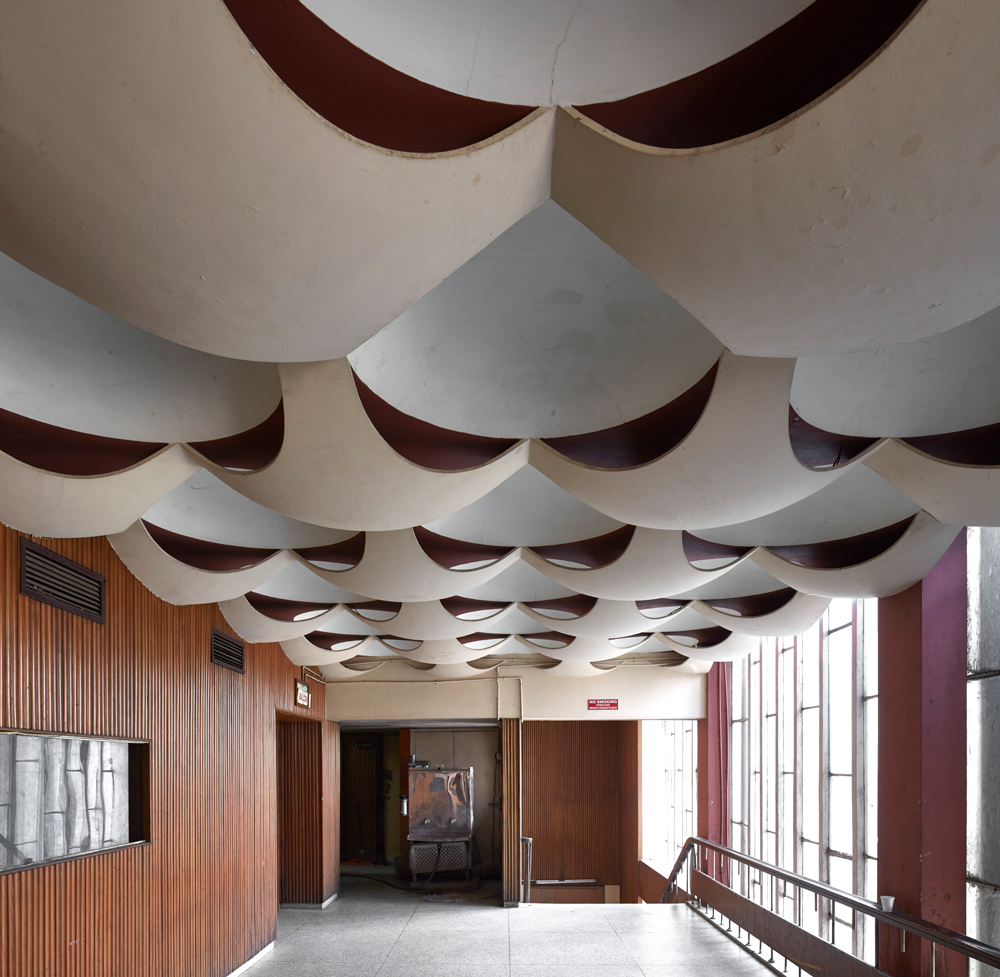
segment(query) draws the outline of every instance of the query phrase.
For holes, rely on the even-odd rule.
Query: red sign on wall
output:
[[[588,710],[611,711],[618,711],[618,699],[588,699]]]

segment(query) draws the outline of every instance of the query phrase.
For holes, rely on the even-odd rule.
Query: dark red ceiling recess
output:
[[[717,645],[729,637],[732,632],[722,627],[709,627],[711,628],[696,629],[681,631],[662,631],[672,638],[686,637],[695,639],[696,643],[694,647],[702,648]]]
[[[359,396],[366,413],[379,434],[396,452],[410,461],[425,468],[442,471],[460,471],[480,466],[492,460],[517,443],[516,439],[489,438],[445,429],[413,417],[393,407],[368,388],[355,373],[354,378]]]
[[[972,429],[944,434],[901,439],[906,443],[935,458],[956,464],[996,466],[1000,465],[1000,423]]]
[[[591,611],[596,604],[597,598],[581,594],[575,594],[565,597],[553,599],[526,602],[526,606],[540,612],[548,610],[573,614],[577,618],[582,617]]]
[[[567,457],[583,464],[605,469],[622,469],[643,465],[667,453],[679,444],[692,430],[707,404],[713,388],[718,364],[715,364],[697,383],[672,401],[652,412],[618,426],[590,433],[545,439],[544,442]]]
[[[354,602],[347,605],[353,610],[360,613],[362,617],[369,617],[365,612],[381,612],[390,613],[394,615],[399,613],[402,603],[382,600],[370,600],[368,601]]]
[[[493,641],[498,644],[504,639],[510,636],[506,633],[473,632],[475,633],[459,636],[457,639],[461,644],[466,645],[476,642],[485,641]],[[483,651],[488,651],[491,649],[487,648]]]
[[[593,569],[610,564],[622,556],[631,541],[635,531],[635,526],[625,526],[606,534],[588,539],[559,544],[531,547],[532,551],[547,560],[559,560],[580,564],[588,568]]]
[[[575,640],[574,637],[569,636],[557,631],[542,632],[523,634],[520,636],[532,643],[543,640],[557,642],[562,646],[568,646]],[[544,654],[545,648],[540,645],[539,650]]]
[[[310,562],[338,564],[350,566],[359,565],[364,555],[367,535],[363,532],[359,532],[345,540],[335,543],[295,550],[298,554]]]
[[[636,601],[637,608],[641,611],[646,610],[665,609],[670,610],[679,608],[687,605],[689,601],[672,598],[659,598],[655,599],[643,600]],[[650,620],[658,620],[655,617]]]
[[[793,452],[800,463],[810,468],[823,469],[847,463],[879,439],[871,437],[860,437],[837,434],[825,431],[810,424],[799,416],[792,406],[789,406],[789,440]]]
[[[440,603],[452,615],[458,617],[463,614],[486,611],[500,611],[509,606],[511,602],[490,601],[455,596],[441,599]]]
[[[325,650],[332,650],[334,646],[341,643],[352,642],[359,644],[365,639],[365,635],[339,634],[317,631],[306,635],[307,640],[314,645]]]
[[[894,524],[868,533],[823,542],[788,546],[768,546],[770,551],[790,562],[809,567],[827,569],[843,568],[860,564],[877,557],[899,541],[913,522],[913,516]]]
[[[334,125],[357,138],[387,149],[418,153],[436,153],[458,149],[488,139],[526,117],[535,107],[488,102],[441,90],[394,69],[351,44],[297,0],[226,0],[227,6],[247,38],[282,81],[309,106]]]
[[[467,564],[485,561],[495,562],[511,552],[512,547],[475,543],[445,537],[419,526],[412,529],[417,541],[427,556],[440,566],[449,569]]]
[[[275,620],[293,621],[302,614],[326,612],[336,605],[329,603],[321,603],[282,599],[252,592],[248,592],[245,596],[247,601],[256,611]]]
[[[649,146],[680,149],[713,145],[752,133],[776,123],[798,111],[840,83],[865,63],[906,21],[922,0],[817,0],[798,15],[744,50],[699,72],[659,88],[621,100],[578,107],[587,117],[621,136]]]
[[[234,571],[256,565],[274,554],[278,550],[247,547],[216,543],[175,533],[143,520],[146,530],[159,547],[175,559],[195,568],[218,572]]]
[[[111,438],[78,432],[31,419],[0,408],[0,450],[23,463],[48,472],[74,476],[91,476],[107,474],[132,467],[163,448],[165,444]]]
[[[283,402],[279,401],[278,405],[267,419],[251,429],[223,438],[197,442],[190,442],[190,446],[214,463],[222,467],[237,470],[254,471],[264,468],[277,456],[283,443],[284,431]]]
[[[795,596],[796,592],[793,588],[784,588],[767,593],[733,598],[717,599],[706,599],[702,602],[712,607],[734,611],[743,617],[752,617],[772,613],[788,603]]]
[[[735,546],[727,544],[717,543],[697,537],[686,531],[682,532],[682,544],[685,555],[689,562],[694,563],[707,560],[726,559],[734,561],[749,552],[752,547]]]

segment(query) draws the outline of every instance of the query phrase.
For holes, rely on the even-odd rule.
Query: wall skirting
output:
[[[246,971],[252,966],[273,950],[276,942],[272,941],[254,956],[245,962],[235,970],[230,973],[229,977],[236,977]]]

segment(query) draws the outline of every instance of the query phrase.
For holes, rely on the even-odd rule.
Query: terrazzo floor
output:
[[[398,891],[378,882],[343,876],[340,897],[326,910],[280,909],[275,949],[242,973],[241,977],[550,977],[696,977],[767,975],[772,972],[684,905],[523,905],[515,909],[501,909],[497,889],[489,885],[475,893],[461,894],[458,902],[427,902],[420,894]]]

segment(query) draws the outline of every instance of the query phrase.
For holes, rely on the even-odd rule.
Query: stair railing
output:
[[[875,968],[835,945],[838,905],[851,910],[855,922],[860,913],[899,932],[900,952],[906,953],[907,935],[930,943],[930,976],[934,977],[939,950],[950,950],[1000,970],[1000,949],[929,921],[924,920],[767,863],[699,837],[689,837],[669,874],[661,902],[683,901],[706,914],[705,909],[737,924],[758,942],[761,957],[765,947],[771,951],[771,964],[776,952],[804,972],[870,973],[879,973],[879,926],[875,926]],[[817,914],[824,900],[830,908],[831,936],[829,940],[802,928],[802,892],[813,893]],[[757,875],[761,901],[749,900],[726,882],[733,877],[734,871]],[[793,886],[798,919],[789,920],[777,910],[779,883],[787,896],[787,887]],[[814,955],[811,962],[794,956],[804,949]],[[682,890],[680,883],[684,869],[686,889]],[[768,891],[770,905],[764,905]],[[770,880],[765,888],[764,876]]]

